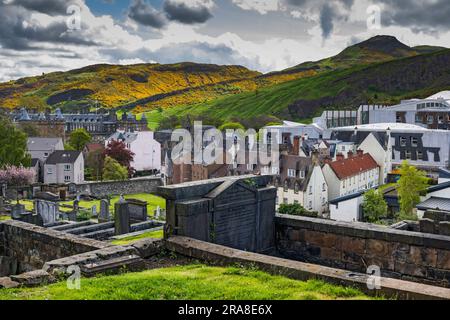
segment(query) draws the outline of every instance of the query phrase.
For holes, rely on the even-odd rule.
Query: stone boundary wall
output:
[[[255,253],[247,252],[190,238],[178,236],[173,236],[164,241],[164,247],[179,254],[211,263],[217,265],[222,265],[227,266],[236,264],[249,267],[256,267],[259,269],[275,275],[282,275],[293,279],[305,281],[311,279],[318,279],[335,284],[340,285],[354,287],[371,296],[381,295],[387,298],[419,300],[428,299],[443,299],[450,300],[450,289],[433,286],[401,280],[381,277],[380,282],[381,288],[377,290],[370,290],[367,285],[369,279],[369,275],[354,272],[296,261]]]
[[[18,263],[18,273],[20,273],[42,268],[46,262],[95,250],[102,249],[112,245],[107,243],[90,239],[87,239],[41,227],[18,221],[11,220],[0,223],[0,254],[16,259]]]
[[[76,189],[77,193],[85,194],[93,196],[98,198],[102,198],[111,195],[129,194],[150,193],[155,193],[159,186],[163,185],[162,178],[150,178],[121,181],[96,182],[87,183],[76,185]]]
[[[278,215],[275,219],[276,225],[277,249],[280,254],[286,258],[319,264],[353,271],[366,273],[367,268],[372,265],[380,267],[383,276],[420,282],[447,287],[450,287],[450,237],[393,229],[369,224],[340,222],[295,216]]]

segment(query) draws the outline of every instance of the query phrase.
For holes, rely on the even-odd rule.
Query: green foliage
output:
[[[64,146],[64,150],[67,151],[74,151],[76,150],[73,146],[68,143],[65,143]]]
[[[77,220],[78,222],[89,221],[91,218],[91,211],[89,210],[84,209],[80,209],[78,212],[77,216]]]
[[[27,167],[31,165],[31,157],[27,151],[27,136],[24,132],[20,130],[6,117],[0,116],[0,168],[10,165],[18,167],[22,166]]]
[[[162,239],[163,237],[163,230],[158,230],[160,231],[154,231],[146,232],[136,236],[127,237],[119,240],[116,240],[112,241],[112,244],[117,245],[128,245],[138,240],[147,239]]]
[[[218,128],[220,131],[231,130],[244,130],[245,132],[245,128],[242,124],[235,122],[229,122],[225,123]]]
[[[86,145],[87,144],[91,141],[92,137],[91,136],[83,127],[72,132],[71,133],[69,139],[68,144],[78,151],[82,151]]]
[[[382,192],[372,189],[364,194],[363,207],[364,217],[366,222],[373,223],[379,223],[381,219],[386,217],[388,208],[387,204],[384,199]]]
[[[308,211],[298,203],[293,203],[295,204],[281,204],[278,211],[281,214],[289,215],[293,215],[309,217],[317,218],[318,217],[318,213],[316,212],[312,212]]]
[[[417,220],[417,215],[414,211],[415,206],[420,203],[420,197],[426,190],[428,186],[428,179],[423,171],[419,170],[414,166],[409,165],[408,161],[404,161],[401,166],[400,171],[401,176],[398,182],[398,194],[399,198],[400,208],[399,220]]]
[[[81,279],[81,290],[68,290],[66,281],[37,288],[0,289],[0,300],[26,299],[33,300],[318,300],[371,299],[357,289],[329,284],[319,280],[298,281],[279,275],[271,275],[266,272],[238,267],[213,267],[197,264],[149,270],[142,272]]]
[[[38,128],[34,125],[29,123],[24,123],[20,125],[20,129],[29,137],[37,137],[39,136],[39,132]]]
[[[103,174],[103,179],[109,181],[122,180],[126,180],[128,177],[128,169],[125,167],[119,164],[116,160],[112,158],[107,156],[105,159],[104,163]]]

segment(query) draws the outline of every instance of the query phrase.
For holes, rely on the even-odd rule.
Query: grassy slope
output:
[[[273,276],[263,272],[231,267],[227,268],[209,267],[202,265],[189,265],[191,266],[175,267],[152,270],[139,273],[135,273],[81,280],[81,290],[67,290],[65,282],[37,288],[25,289],[0,289],[0,300],[15,299],[48,300],[118,300],[122,299],[133,300],[190,300],[194,299],[205,300],[240,300],[244,299],[257,300],[268,300],[301,299],[307,300],[320,299],[368,299],[362,293],[354,289],[335,286],[316,280],[311,280],[306,282],[298,281],[279,276]]]
[[[450,50],[445,50],[440,52],[409,58],[405,58],[380,64],[355,66],[348,69],[331,71],[317,76],[292,81],[267,88],[262,89],[257,92],[245,93],[219,99],[212,102],[198,105],[181,107],[165,111],[164,116],[176,115],[180,116],[191,115],[200,115],[218,118],[224,121],[233,117],[244,118],[254,117],[262,114],[275,115],[285,114],[287,109],[298,100],[315,102],[325,98],[332,100],[347,91],[356,96],[348,96],[346,108],[355,108],[361,103],[367,102],[367,97],[377,96],[375,103],[395,103],[402,99],[414,97],[425,97],[438,91],[450,88],[450,66],[440,70],[441,74],[436,74],[434,80],[420,86],[421,77],[428,72],[432,72],[433,61],[439,61],[450,56]],[[405,73],[410,73],[410,84],[407,77],[404,84],[399,79]],[[321,106],[339,108],[344,106],[336,104]],[[389,81],[393,80],[398,81],[389,86]],[[365,86],[365,83],[369,83],[373,81],[373,85]],[[414,81],[420,83],[414,87]],[[315,112],[320,112],[320,106]],[[301,120],[293,116],[294,120]],[[152,113],[148,117],[153,118]]]

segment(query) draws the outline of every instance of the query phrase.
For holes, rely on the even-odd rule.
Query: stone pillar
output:
[[[450,236],[450,221],[441,221],[439,224],[439,233],[442,235],[446,236]]]
[[[120,235],[130,233],[130,214],[128,204],[126,201],[123,200],[119,201],[115,204],[115,235]]]
[[[433,220],[425,218],[419,220],[420,230],[420,232],[425,233],[435,234],[436,232],[435,224]]]

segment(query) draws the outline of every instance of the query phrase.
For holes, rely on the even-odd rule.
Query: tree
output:
[[[366,222],[375,223],[379,222],[383,218],[387,216],[387,211],[388,207],[386,202],[384,199],[382,192],[372,189],[364,194],[363,206],[364,216]]]
[[[104,157],[103,150],[99,149],[100,150],[96,150],[89,152],[86,158],[86,165],[89,170],[89,172],[91,175],[92,179],[97,181],[102,179],[102,175],[104,164]]]
[[[103,174],[103,179],[109,181],[122,180],[126,180],[128,177],[128,171],[126,167],[121,165],[120,164],[119,162],[112,158],[107,156],[105,159],[104,163]]]
[[[114,159],[121,165],[127,168],[130,174],[131,174],[133,170],[131,167],[131,162],[133,162],[135,154],[128,149],[126,147],[125,143],[118,141],[114,140],[109,143],[108,143],[107,147],[104,152],[104,156],[106,157],[110,157]]]
[[[219,129],[220,131],[224,131],[228,129],[234,130],[238,130],[240,129],[245,131],[245,127],[241,124],[237,122],[227,122],[220,126]]]
[[[30,166],[31,162],[31,157],[27,151],[27,135],[16,127],[8,118],[0,116],[0,168],[10,165],[18,167],[22,166],[26,167]]]
[[[398,188],[397,188],[400,206],[400,211],[399,220],[417,220],[417,214],[414,213],[414,209],[416,205],[420,203],[420,197],[426,190],[428,186],[428,179],[423,171],[419,170],[414,166],[409,165],[407,161],[404,161],[401,166],[400,171],[400,178],[398,182]]]
[[[298,203],[293,203],[295,204],[281,204],[278,211],[280,214],[293,215],[301,216],[314,217],[318,217],[318,216],[317,212],[312,212],[308,211]]]
[[[69,139],[68,144],[78,151],[82,151],[86,145],[90,142],[92,138],[90,134],[83,128],[71,132]]]
[[[27,186],[33,183],[35,178],[36,173],[34,169],[8,165],[0,170],[0,184],[6,184],[9,186],[14,187]]]

